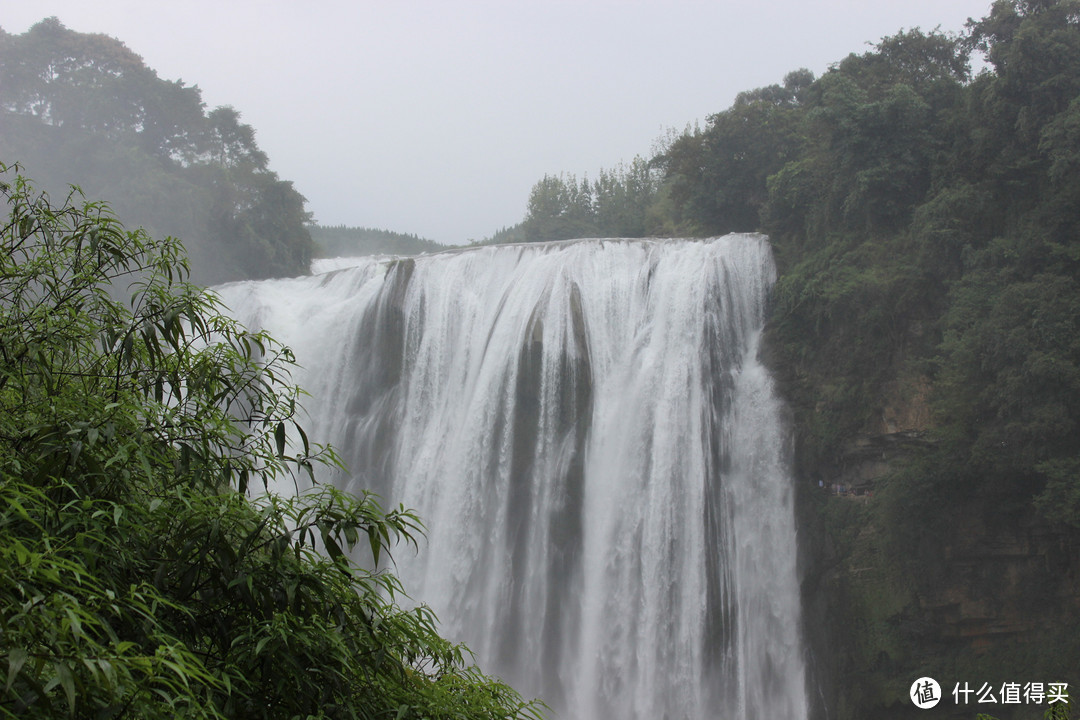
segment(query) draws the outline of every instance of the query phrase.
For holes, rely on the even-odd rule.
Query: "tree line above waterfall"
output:
[[[793,71],[779,84],[742,92],[730,107],[709,117],[705,126],[665,138],[650,157],[591,182],[567,174],[542,178],[533,188],[521,227],[527,240],[586,235],[709,235],[759,230],[771,236],[780,267],[773,322],[778,357],[798,418],[800,456],[811,466],[835,457],[845,437],[880,429],[887,404],[928,386],[938,451],[933,464],[934,492],[979,492],[1034,501],[1048,520],[1080,527],[1080,286],[1080,6],[1071,0],[998,0],[985,18],[970,21],[960,36],[911,29],[881,40],[871,50],[843,58],[817,79],[807,70]]]
[[[341,226],[309,225],[308,229],[317,247],[317,255],[324,257],[342,257],[383,254],[392,255],[411,255],[444,250],[446,246],[414,234],[408,234],[373,228]]]

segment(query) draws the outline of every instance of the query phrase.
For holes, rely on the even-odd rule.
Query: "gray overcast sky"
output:
[[[453,243],[482,238],[523,218],[529,189],[545,174],[590,174],[647,153],[666,128],[681,128],[729,106],[738,92],[780,81],[787,72],[804,66],[819,76],[834,62],[902,29],[960,31],[967,19],[987,15],[991,0],[712,0],[305,0],[191,0],[163,2],[159,0],[0,0],[0,28],[19,34],[44,17],[56,16],[73,31],[104,33],[121,39],[163,78],[200,86],[207,106],[233,105],[257,132],[257,140],[282,178],[294,181],[320,223],[379,227]]]

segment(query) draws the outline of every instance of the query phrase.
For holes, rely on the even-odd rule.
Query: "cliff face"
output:
[[[949,505],[945,522],[919,519],[919,509],[935,498],[917,498],[920,463],[934,446],[927,398],[931,390],[928,381],[890,384],[876,430],[848,437],[829,461],[798,463],[801,552],[804,600],[816,717],[835,719],[911,717],[916,710],[907,697],[911,682],[925,674],[938,679],[945,695],[937,716],[974,718],[979,711],[1003,718],[1041,717],[1046,707],[973,704],[958,707],[951,694],[956,683],[999,687],[1006,682],[1069,682],[1074,692],[1080,692],[1080,537],[1074,532],[1050,527],[1038,519],[1029,502],[990,502],[986,497]]]
[[[794,146],[786,147],[761,130],[757,141],[778,151],[764,171],[765,200],[758,217],[778,256],[768,361],[792,410],[800,500],[804,587],[821,718],[910,717],[909,687],[919,676],[935,676],[950,692],[955,683],[1068,682],[1080,693],[1080,636],[1077,632],[1080,501],[1080,160],[1080,32],[1075,2],[1000,0],[959,39],[908,33],[885,39],[870,53],[846,58],[790,101]],[[706,178],[733,177],[707,158],[685,165]],[[1003,704],[960,708],[960,716],[1010,716]],[[714,120],[701,147],[715,147],[733,113]],[[971,50],[985,53],[986,69],[970,76]]]

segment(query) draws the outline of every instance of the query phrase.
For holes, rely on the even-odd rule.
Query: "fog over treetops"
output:
[[[7,163],[21,162],[25,173],[54,195],[64,194],[69,184],[78,185],[89,198],[106,200],[127,225],[145,227],[152,235],[180,237],[189,251],[195,281],[209,284],[235,278],[257,278],[306,272],[315,247],[304,224],[310,219],[300,192],[268,168],[269,159],[255,142],[255,132],[232,107],[206,108],[197,86],[162,79],[118,39],[68,30],[58,19],[48,18],[21,35],[0,34],[0,155]]]

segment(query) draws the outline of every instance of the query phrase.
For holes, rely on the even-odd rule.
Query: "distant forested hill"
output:
[[[305,225],[310,219],[299,191],[268,168],[269,158],[256,144],[254,128],[241,122],[238,111],[226,106],[207,111],[198,87],[162,79],[118,39],[68,30],[58,19],[49,17],[19,36],[0,31],[0,162],[22,164],[24,173],[54,195],[66,194],[68,184],[78,184],[90,199],[107,200],[125,225],[145,227],[152,235],[180,237],[190,254],[194,281],[206,284],[233,279],[306,274],[315,247]]]
[[[421,238],[413,234],[404,234],[386,230],[362,227],[332,226],[309,225],[307,228],[316,245],[316,255],[323,257],[344,257],[385,254],[390,255],[406,255],[443,250],[447,247],[429,239]]]
[[[528,239],[525,234],[523,223],[519,222],[511,226],[505,226],[496,231],[491,235],[476,243],[478,245],[490,245],[526,242]]]

